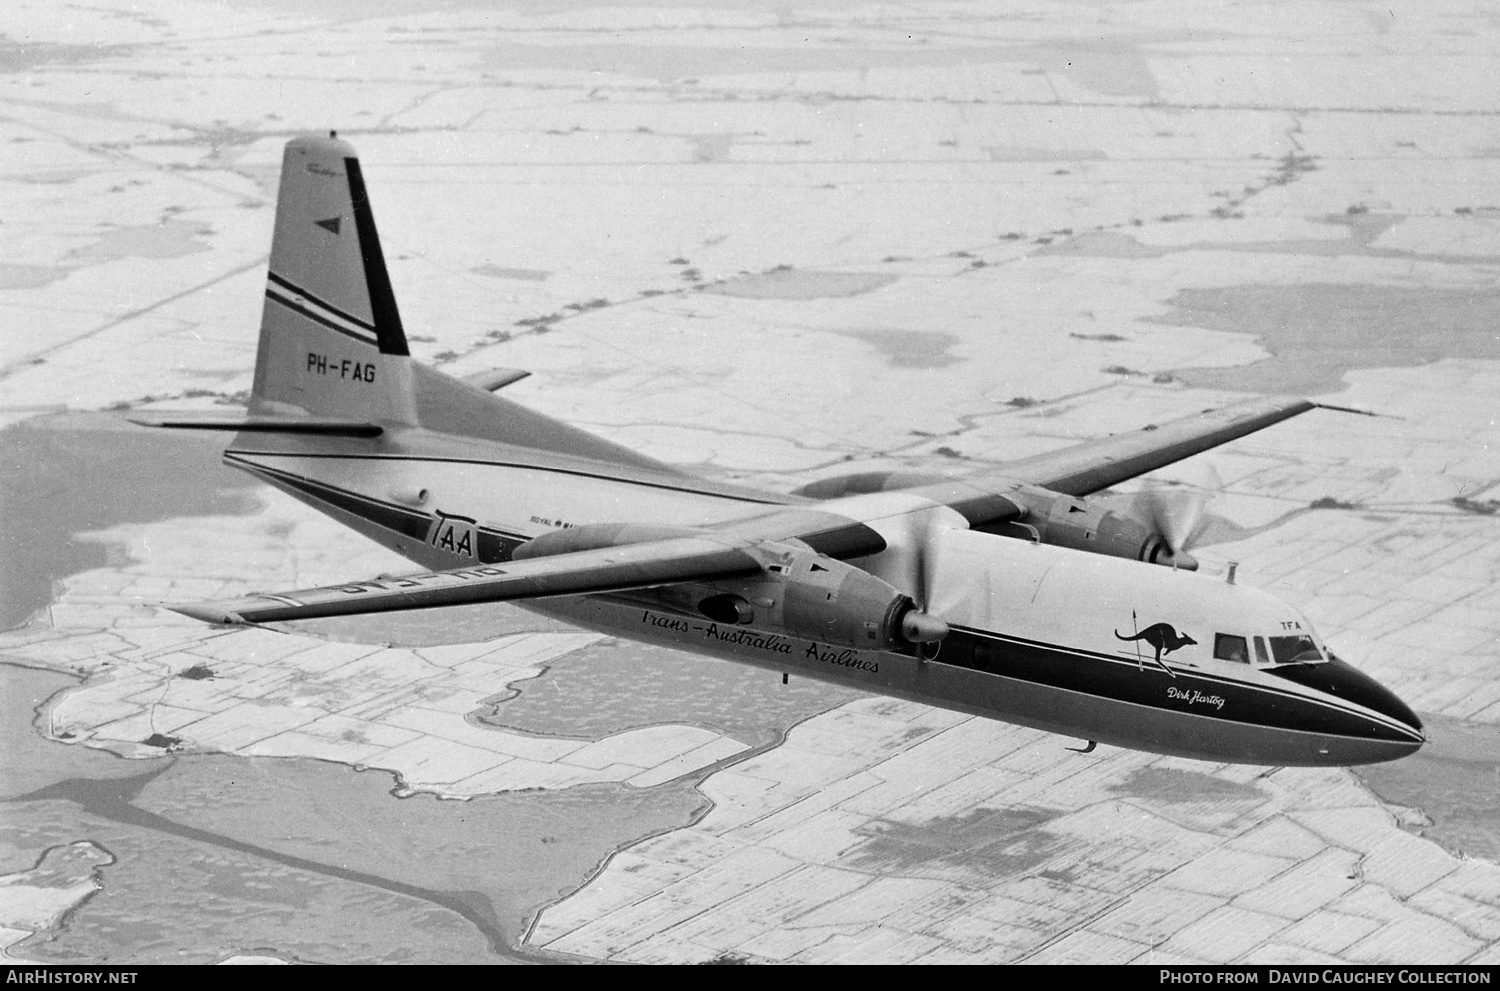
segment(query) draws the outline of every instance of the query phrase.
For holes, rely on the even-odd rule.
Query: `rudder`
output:
[[[351,145],[334,137],[307,137],[291,139],[285,146],[250,411],[260,413],[304,413],[373,421],[416,422],[408,349],[356,153]]]

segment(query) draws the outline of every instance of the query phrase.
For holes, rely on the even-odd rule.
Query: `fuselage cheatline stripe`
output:
[[[1000,669],[943,660],[941,651],[933,662],[1019,683],[1082,696],[1136,705],[1160,711],[1194,715],[1213,720],[1248,725],[1260,725],[1354,738],[1366,735],[1354,730],[1369,726],[1370,713],[1348,710],[1319,698],[1282,693],[1253,684],[1180,671],[1177,675],[1185,680],[1221,686],[1256,690],[1259,696],[1239,700],[1251,703],[1248,709],[1238,705],[1222,714],[1192,713],[1152,697],[1140,690],[1148,687],[1140,684],[1130,692],[1128,682],[1117,680],[1113,687],[1097,682],[1098,668],[1085,678],[1078,671],[1068,672],[1059,660],[1081,661],[1093,665],[1114,659],[1072,648],[1014,640],[984,632],[954,629],[948,640],[967,638],[1006,644],[1012,650],[1049,655],[1048,677],[1034,669],[1026,672],[1024,659],[1015,656],[999,659]],[[1307,713],[1285,705],[1288,700],[1309,703],[1324,711],[1325,725],[1307,726]],[[1381,720],[1396,741],[1411,739],[1410,729]],[[945,641],[945,647],[956,646]]]
[[[1118,665],[1135,671],[1139,668],[1134,657],[1119,657],[1080,648],[1062,648],[1058,645],[964,626],[954,625],[953,630],[979,638],[1044,650],[1061,650],[1078,657]],[[1173,669],[1176,674],[1217,684],[1249,689],[1279,697],[1301,700],[1309,697],[1272,686],[1268,686],[1227,678],[1208,672],[1177,667]],[[1331,706],[1341,711],[1351,711],[1338,706]],[[1328,704],[1316,699],[1321,704]]]
[[[388,529],[421,539],[425,538],[433,518],[427,514],[280,470],[235,459],[235,463],[257,474],[329,502]],[[486,525],[481,528],[485,533],[519,544],[532,538],[526,535]]]
[[[360,342],[372,346],[378,346],[376,340],[355,329],[347,327],[305,306],[277,295],[268,289],[267,298],[282,305],[300,315],[319,324]]]
[[[272,272],[268,272],[268,280],[297,297],[311,303],[337,317],[375,334],[375,328],[372,323],[332,304],[319,296]]]
[[[1380,713],[1353,710],[1332,700],[1314,695],[1304,695],[1271,686],[1226,678],[1209,672],[1176,668],[1175,673],[1180,677],[1228,689],[1248,690],[1267,697],[1270,704],[1286,700],[1311,703],[1334,713],[1367,719],[1373,716],[1393,730],[1409,737],[1410,729]],[[969,627],[955,625],[952,632],[979,640],[986,640],[1031,650],[1058,653],[1082,660],[1102,662],[1128,669],[1134,675],[1137,663],[1131,658],[1120,658],[1096,652],[1005,635]],[[1013,670],[1000,676],[1061,689],[1079,691],[1083,694],[1100,694],[1071,687],[1059,669],[1058,677],[1043,679],[1026,677]],[[935,661],[942,663],[941,652]],[[1106,694],[1099,697],[1118,697]]]

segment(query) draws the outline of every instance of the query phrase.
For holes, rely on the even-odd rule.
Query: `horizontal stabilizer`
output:
[[[609,593],[695,580],[702,581],[759,574],[762,564],[742,547],[730,542],[701,537],[682,537],[582,551],[509,563],[437,572],[173,607],[174,611],[209,623],[246,625],[558,596]]]
[[[313,434],[368,438],[379,436],[384,431],[380,425],[352,419],[312,416],[205,411],[201,412],[171,412],[130,414],[127,419],[142,426],[184,429]]]
[[[463,378],[464,382],[477,388],[490,392],[494,392],[530,376],[531,372],[517,369],[498,368],[468,375]]]

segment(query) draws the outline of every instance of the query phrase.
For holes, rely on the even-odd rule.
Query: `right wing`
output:
[[[209,623],[242,625],[547,597],[607,593],[688,581],[705,581],[758,574],[764,563],[748,551],[751,542],[689,536],[599,548],[511,562],[271,594],[255,594],[239,598],[172,607],[177,612]]]
[[[1023,517],[1027,512],[1018,483],[1076,497],[1085,496],[1252,433],[1317,407],[1373,415],[1365,411],[1332,406],[1294,397],[1265,397],[1208,409],[1178,419],[1088,441],[1028,458],[995,464],[985,475],[957,478],[906,471],[874,471],[825,478],[796,490],[792,494],[822,500],[880,492],[902,491],[949,507],[962,514],[971,527],[980,528]]]
[[[1209,409],[1158,425],[1152,425],[1001,465],[997,474],[1074,496],[1088,495],[1262,429],[1315,408],[1320,405],[1305,399],[1289,397],[1266,397]]]

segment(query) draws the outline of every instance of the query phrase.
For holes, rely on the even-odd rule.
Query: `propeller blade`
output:
[[[919,608],[925,611],[932,608],[931,596],[935,580],[935,556],[930,548],[938,533],[947,527],[937,516],[927,515],[914,529],[912,533],[914,544],[914,572],[915,586],[913,592],[913,597]]]
[[[1165,488],[1162,483],[1148,480],[1132,502],[1132,513],[1149,526],[1161,537],[1175,556],[1182,556],[1197,542],[1207,527],[1207,506],[1223,487],[1222,478],[1210,463],[1204,469],[1205,480],[1203,484],[1189,488]]]

